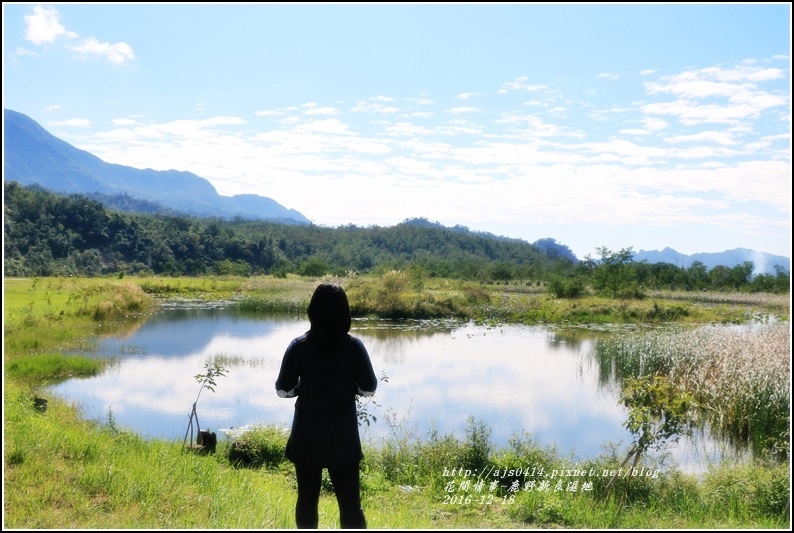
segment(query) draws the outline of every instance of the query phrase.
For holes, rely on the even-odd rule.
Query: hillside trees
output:
[[[335,228],[242,220],[202,219],[184,216],[123,213],[106,209],[98,202],[82,196],[58,196],[36,187],[24,187],[13,182],[5,184],[4,267],[6,275],[99,275],[117,272],[147,272],[170,275],[199,275],[215,273],[297,273],[313,277],[332,272],[343,273],[349,270],[364,272],[374,268],[391,269],[420,268],[425,275],[489,280],[495,275],[504,281],[528,274],[544,255],[524,241],[491,238],[440,227],[420,227],[408,223],[386,228],[376,227],[362,228],[351,225]]]
[[[630,248],[614,252],[605,247],[597,248],[600,258],[578,261],[550,238],[537,247],[525,241],[472,232],[462,227],[448,228],[416,218],[390,227],[359,227],[352,224],[335,228],[235,219],[229,220],[158,214],[142,214],[109,210],[99,202],[79,195],[61,196],[36,187],[23,187],[15,182],[4,183],[4,275],[9,276],[103,275],[125,273],[151,273],[161,275],[233,275],[270,274],[281,276],[291,273],[316,277],[331,274],[401,271],[408,273],[412,284],[420,287],[423,278],[430,277],[516,284],[547,284],[556,296],[572,297],[585,296],[591,289],[613,298],[641,297],[645,290],[712,290],[789,292],[789,273],[780,268],[775,275],[754,275],[751,261],[734,267],[715,267],[710,271],[698,261],[686,269],[671,264],[635,262]]]

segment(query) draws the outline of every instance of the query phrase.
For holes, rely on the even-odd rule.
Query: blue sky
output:
[[[139,168],[188,170],[210,181],[221,195],[257,193],[298,211],[318,225],[393,225],[413,216],[532,241],[549,237],[570,247],[579,258],[598,257],[597,248],[655,250],[669,247],[686,254],[745,248],[791,257],[791,8],[789,3],[749,4],[67,4],[3,3],[3,106],[29,116],[58,137],[107,161]]]

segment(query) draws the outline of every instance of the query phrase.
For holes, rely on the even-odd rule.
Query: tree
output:
[[[330,269],[329,264],[321,258],[316,256],[312,256],[304,262],[300,267],[300,273],[302,276],[313,277],[320,277],[326,274]]]
[[[594,268],[592,277],[594,289],[615,298],[622,297],[641,297],[639,291],[634,284],[636,272],[632,267],[633,252],[631,247],[623,249],[618,252],[613,252],[605,247],[598,247],[597,251],[601,258]]]
[[[677,441],[681,436],[690,434],[693,426],[693,412],[697,406],[694,400],[687,392],[678,389],[668,378],[657,375],[650,375],[637,378],[630,377],[626,380],[619,402],[628,409],[628,418],[624,425],[634,436],[632,445],[625,459],[616,473],[610,480],[606,487],[608,491],[621,474],[628,461],[634,458],[630,471],[635,470],[642,455],[649,449],[659,450],[670,440]],[[622,507],[631,476],[625,475],[626,482],[619,506]]]
[[[201,431],[197,414],[196,407],[202,391],[206,389],[214,393],[216,385],[216,378],[225,376],[227,371],[222,365],[215,361],[214,363],[204,362],[205,373],[195,375],[194,378],[200,385],[196,399],[192,405],[192,410],[190,414],[183,445],[184,446],[190,434],[191,446],[193,442],[193,423],[195,422],[197,433],[196,444],[201,446]]]
[[[722,265],[717,265],[709,271],[709,275],[711,282],[711,286],[716,290],[723,290],[727,287],[731,287],[732,284],[733,274],[729,267]]]
[[[709,275],[708,270],[702,262],[698,261],[694,261],[687,270],[688,278],[688,287],[692,289],[699,290],[706,288],[709,283]]]
[[[754,268],[754,263],[751,261],[746,261],[731,268],[731,280],[734,289],[739,290],[746,287],[750,284],[751,279]]]

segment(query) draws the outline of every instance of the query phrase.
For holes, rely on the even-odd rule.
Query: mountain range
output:
[[[782,267],[785,271],[790,272],[790,258],[744,248],[739,248],[718,253],[698,253],[690,255],[685,255],[668,247],[660,251],[647,251],[641,250],[633,255],[633,261],[646,261],[651,264],[663,262],[672,264],[682,268],[688,268],[697,261],[710,269],[720,265],[731,267],[742,264],[747,261],[752,261],[754,265],[754,273],[776,274],[776,266]]]
[[[236,218],[271,221],[289,224],[311,224],[310,220],[296,210],[287,208],[270,198],[252,194],[221,196],[209,181],[189,172],[175,170],[159,171],[151,169],[139,169],[105,162],[88,152],[75,147],[49,133],[35,121],[20,112],[4,109],[4,160],[3,173],[4,181],[15,181],[23,185],[37,185],[60,194],[81,194],[97,199],[108,206],[123,210],[153,213],[182,214],[203,217]],[[709,268],[720,265],[732,267],[751,260],[755,266],[754,273],[776,274],[776,265],[790,272],[790,258],[742,248],[715,253],[682,254],[670,248],[659,251],[640,251],[633,254],[633,261],[664,262],[688,269],[696,260]],[[532,243],[551,256],[578,260],[568,247],[548,237]],[[424,219],[412,219],[412,223],[420,225],[440,225]],[[468,228],[456,225],[452,230],[470,232]],[[498,239],[506,238],[478,232],[471,232]]]
[[[122,195],[160,205],[162,211],[173,211],[201,217],[241,218],[299,224],[310,224],[309,220],[296,210],[286,208],[273,199],[252,194],[221,196],[209,181],[189,172],[174,170],[160,171],[149,169],[139,169],[105,162],[86,151],[78,149],[52,135],[30,118],[15,111],[4,109],[4,181],[18,181],[22,185],[36,184],[56,193],[114,196]]]

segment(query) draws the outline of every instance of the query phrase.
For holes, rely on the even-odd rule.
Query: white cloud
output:
[[[81,44],[67,46],[68,48],[83,56],[96,57],[100,57],[115,65],[122,65],[135,58],[132,48],[127,44],[122,42],[113,44],[100,42],[93,37],[85,38]]]
[[[81,37],[76,33],[68,30],[59,22],[57,9],[40,6],[34,6],[33,13],[24,17],[26,25],[25,38],[37,45],[54,43],[61,38],[65,38],[72,42],[66,43],[66,48],[76,53],[82,57],[100,57],[115,65],[122,65],[135,59],[135,55],[131,47],[126,43],[122,42],[113,44],[100,41],[92,36],[75,43]]]
[[[670,159],[695,160],[710,160],[735,157],[741,154],[741,152],[721,147],[717,147],[701,145],[691,147],[674,149],[669,154]]]
[[[649,165],[653,160],[662,159],[668,156],[669,152],[664,149],[651,146],[644,146],[636,143],[621,139],[614,139],[607,142],[586,142],[571,148],[574,150],[592,154],[601,160],[610,161],[621,161],[627,165]]]
[[[399,108],[392,106],[388,106],[379,102],[384,101],[390,101],[385,99],[385,97],[377,97],[367,101],[360,101],[353,107],[353,111],[378,114],[391,114],[399,112]]]
[[[35,44],[40,45],[54,42],[60,37],[74,38],[76,34],[67,31],[63,25],[58,21],[58,12],[53,8],[49,8],[42,6],[34,6],[33,13],[24,17],[26,24],[25,38]]]
[[[241,118],[232,116],[220,116],[198,121],[177,121],[173,123],[179,123],[183,122],[188,123],[192,122],[197,124],[200,128],[207,127],[230,125],[241,125],[246,124],[245,120]]]
[[[399,122],[392,125],[388,125],[384,130],[387,135],[398,136],[406,136],[413,137],[431,135],[433,130],[407,122]]]
[[[557,106],[548,109],[548,113],[551,115],[558,117],[564,117],[567,115],[568,109],[565,107],[561,106]]]
[[[544,122],[539,116],[514,113],[512,114],[506,114],[499,119],[495,121],[495,124],[508,124],[516,126],[504,137],[512,139],[533,139],[541,137],[565,137],[582,138],[586,135],[583,133],[564,126],[560,126]]]
[[[448,113],[455,114],[459,114],[476,113],[481,111],[475,107],[458,107],[452,108],[447,110]]]
[[[783,157],[790,160],[790,150],[788,150],[791,140],[791,133],[785,133],[783,134],[763,136],[755,141],[745,144],[745,149],[754,151],[759,150],[764,150],[772,146],[777,143],[784,145],[786,149],[786,152]]]
[[[662,119],[654,118],[646,118],[648,117],[642,119],[643,127],[647,130],[653,132],[659,131],[664,129],[670,127],[670,124],[666,121]]]
[[[694,102],[682,100],[673,102],[658,103],[645,105],[642,109],[644,113],[651,115],[671,115],[677,117],[680,123],[687,125],[697,125],[705,123],[713,123],[736,124],[743,120],[759,117],[760,110],[750,105],[731,105],[727,106],[713,105],[700,105]]]
[[[592,110],[587,113],[588,118],[599,121],[607,121],[611,118],[609,114],[606,110]]]
[[[736,124],[742,121],[758,118],[765,110],[788,105],[789,98],[759,89],[756,83],[781,79],[784,75],[780,69],[755,67],[750,65],[740,65],[730,69],[714,67],[684,72],[680,74],[664,77],[660,82],[645,82],[646,92],[650,95],[671,94],[678,98],[674,101],[650,103],[642,107],[645,113],[651,115],[671,115],[677,117],[680,123],[687,125],[695,125],[705,123],[715,123]],[[712,102],[722,100],[722,105]],[[709,103],[700,103],[704,99]]]
[[[341,113],[338,109],[331,107],[314,107],[305,111],[307,115],[336,115]]]
[[[92,123],[89,119],[68,119],[68,120],[48,122],[48,126],[59,126],[84,127],[90,127]]]
[[[605,79],[608,81],[615,81],[620,78],[620,76],[616,74],[606,73],[601,73],[596,76],[597,79]]]
[[[512,90],[537,91],[547,89],[547,85],[537,84],[528,84],[528,77],[522,76],[510,82],[505,83],[497,92],[500,93],[505,93]]]
[[[697,78],[692,78],[687,80],[681,79],[676,80],[669,84],[665,84],[654,82],[646,82],[646,89],[648,94],[669,93],[674,94],[682,98],[700,99],[715,96],[719,96],[728,97],[736,93],[741,87],[734,84],[704,80]]]
[[[705,131],[700,133],[685,135],[681,135],[666,137],[665,141],[672,144],[685,143],[695,143],[708,142],[723,145],[734,145],[739,144],[731,133],[726,131]]]
[[[302,122],[302,118],[297,116],[288,116],[281,120],[281,123],[288,126],[292,125],[299,124]]]
[[[731,69],[724,69],[717,67],[712,67],[701,69],[701,71],[706,77],[711,76],[721,81],[732,82],[737,82],[748,81],[753,82],[766,81],[783,78],[784,74],[781,69],[773,68],[760,68],[749,65],[741,65]]]
[[[134,126],[139,124],[138,122],[132,119],[124,118],[116,118],[118,119],[114,119],[110,122],[115,126],[125,127],[128,126]]]
[[[324,119],[298,125],[294,130],[297,132],[320,133],[327,133],[337,135],[351,135],[349,127],[338,119]]]
[[[462,100],[466,100],[476,95],[474,94],[476,93],[467,92],[466,93],[462,93],[457,96],[457,98]]]
[[[482,133],[480,129],[475,127],[465,126],[451,125],[453,126],[440,126],[434,129],[434,133],[442,135],[458,135],[462,134],[471,135],[477,135]]]
[[[22,56],[30,56],[35,57],[39,55],[39,54],[33,51],[27,49],[23,47],[17,47],[14,53],[15,53],[16,56],[24,57]]]

